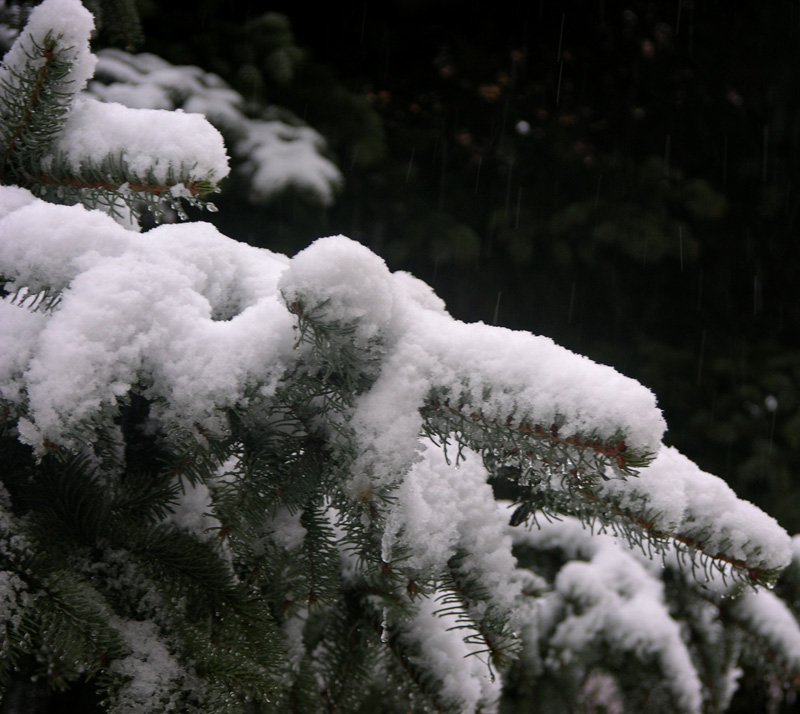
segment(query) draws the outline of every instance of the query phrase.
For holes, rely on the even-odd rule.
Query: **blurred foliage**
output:
[[[93,14],[96,28],[95,43],[119,46],[131,51],[143,41],[141,22],[136,0],[83,0],[84,4]],[[3,54],[10,46],[15,36],[25,25],[31,10],[41,0],[3,0],[0,4],[0,50]]]
[[[224,4],[216,0],[202,0],[191,7],[158,4],[149,0],[140,0],[143,23],[146,29],[146,49],[175,64],[200,66],[221,76],[254,105],[277,105],[289,109],[324,135],[342,166],[371,166],[385,154],[383,128],[362,93],[349,90],[330,67],[315,61],[311,52],[296,43],[290,19],[283,13],[262,10],[258,4]]]

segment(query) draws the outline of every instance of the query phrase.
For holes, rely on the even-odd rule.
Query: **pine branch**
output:
[[[59,45],[60,36],[49,32],[40,45],[32,36],[23,36],[29,44],[23,49],[26,59],[23,67],[7,66],[5,75],[0,75],[0,114],[4,120],[0,125],[0,153],[3,159],[0,171],[0,183],[18,183],[21,176],[21,166],[29,156],[45,151],[62,127],[75,94],[74,83],[68,79],[72,64],[71,49]]]
[[[392,696],[396,689],[412,692],[411,701],[420,702],[419,707],[424,703],[425,711],[445,714],[458,710],[458,704],[445,701],[441,694],[441,683],[420,658],[418,649],[410,645],[403,636],[402,627],[395,626],[387,632],[385,619],[367,602],[365,603],[369,614],[367,621],[375,635],[379,636],[390,656],[386,659],[394,666],[386,667],[398,681],[395,687],[391,687],[392,681],[382,682],[376,686],[382,697]]]
[[[324,644],[319,648],[318,671],[324,682],[321,693],[326,712],[333,714],[355,711],[368,691],[377,660],[375,656],[380,649],[380,640],[370,629],[363,626],[363,604],[352,594],[343,598],[329,613],[324,638]]]
[[[309,607],[318,604],[331,604],[337,600],[341,591],[341,556],[335,545],[336,539],[332,528],[322,508],[314,504],[310,504],[303,511],[299,521],[306,531],[302,547],[302,565],[304,573],[302,592]]]
[[[465,643],[479,647],[472,655],[488,654],[491,664],[501,670],[507,668],[516,657],[520,646],[518,638],[511,626],[512,612],[504,612],[492,602],[492,595],[481,582],[479,575],[472,571],[468,559],[468,554],[462,551],[450,559],[443,587],[447,594],[440,595],[438,599],[447,607],[440,610],[439,613],[454,612],[458,615],[458,625],[466,630],[474,630],[474,634],[467,634],[464,639]],[[463,614],[459,613],[463,607]]]
[[[181,200],[186,200],[189,205],[210,210],[216,210],[213,204],[204,199],[220,190],[210,178],[195,178],[191,166],[170,166],[164,178],[157,176],[152,168],[143,173],[132,170],[130,161],[125,149],[120,149],[98,161],[85,158],[77,165],[57,152],[44,158],[31,154],[18,168],[18,183],[30,189],[41,198],[60,203],[81,203],[90,208],[102,208],[113,215],[122,215],[120,206],[126,206],[131,213],[138,214],[149,212],[156,217],[164,216],[164,208],[170,208],[185,220],[186,216]]]
[[[156,181],[153,175],[144,177],[126,170],[124,154],[119,156],[109,156],[96,166],[86,163],[82,164],[80,173],[58,170],[62,160],[56,160],[47,175],[37,175],[25,170],[25,185],[56,188],[59,196],[67,195],[71,192],[93,192],[104,197],[109,201],[111,196],[118,197],[122,191],[138,194],[153,203],[154,199],[163,199],[178,191],[182,196],[186,191],[194,201],[219,191],[211,181],[188,179],[185,183],[176,172],[165,182]]]
[[[710,550],[700,533],[660,529],[646,510],[638,513],[627,508],[621,508],[613,500],[604,498],[588,486],[575,485],[566,497],[543,497],[533,490],[511,517],[511,525],[521,525],[531,518],[535,519],[537,510],[547,517],[557,518],[561,515],[574,515],[600,532],[610,531],[638,547],[648,556],[662,554],[671,548],[675,548],[688,559],[688,567],[693,573],[698,565],[707,580],[717,575],[751,585],[769,585],[775,582],[781,570],[753,566],[752,562],[727,555],[724,551]]]
[[[309,373],[314,374],[321,384],[328,387],[331,400],[326,410],[340,411],[351,405],[355,397],[368,389],[377,375],[380,362],[374,351],[380,344],[379,339],[373,339],[365,346],[358,344],[354,338],[357,330],[357,325],[332,321],[328,318],[327,301],[323,300],[310,308],[299,299],[290,300],[284,295],[284,299],[290,312],[297,316],[298,335],[295,347],[308,346],[314,358],[309,367]]]
[[[508,418],[504,423],[484,418],[478,410],[450,406],[449,400],[439,401],[433,394],[423,409],[428,435],[445,447],[451,433],[460,447],[465,446],[482,451],[487,464],[494,471],[513,478],[528,494],[512,518],[512,525],[518,525],[540,509],[556,515],[560,513],[577,515],[587,521],[596,521],[633,541],[659,551],[673,542],[684,549],[694,563],[696,557],[704,567],[716,561],[719,572],[728,572],[753,584],[768,584],[774,581],[780,570],[754,566],[752,561],[729,556],[722,550],[710,550],[704,541],[702,529],[667,530],[658,526],[648,515],[646,501],[640,513],[618,505],[607,495],[593,485],[607,479],[606,472],[610,466],[621,475],[633,475],[652,460],[652,455],[629,453],[623,439],[603,442],[597,439],[574,436],[562,438],[556,423],[547,429],[537,424],[530,426],[525,420]]]
[[[26,554],[16,555],[7,550],[0,558],[26,586],[28,602],[14,631],[6,631],[12,646],[4,653],[3,659],[8,658],[6,665],[0,671],[14,665],[20,655],[38,651],[45,664],[44,669],[50,686],[64,689],[70,681],[81,675],[92,675],[106,667],[116,658],[124,654],[125,648],[118,632],[109,624],[111,611],[104,597],[86,580],[71,570],[46,568],[40,558]]]
[[[184,219],[183,199],[193,206],[217,210],[206,198],[217,191],[217,182],[229,171],[220,135],[200,116],[167,114],[158,118],[174,125],[173,136],[160,147],[136,137],[143,132],[130,131],[133,121],[142,126],[156,116],[146,110],[123,109],[122,114],[113,106],[79,94],[95,64],[88,45],[92,24],[91,16],[81,7],[63,33],[43,27],[51,18],[34,12],[30,22],[7,55],[0,79],[0,183],[25,186],[40,196],[55,202],[76,203],[101,208],[125,223],[149,210],[160,220],[168,207]],[[87,136],[87,124],[95,123],[94,136]],[[206,146],[200,154],[194,149],[197,142]],[[190,147],[183,136],[196,138]]]
[[[518,456],[538,459],[546,466],[568,463],[577,475],[588,471],[605,478],[604,473],[609,466],[620,474],[633,475],[652,460],[653,454],[631,452],[621,435],[604,441],[598,438],[575,435],[565,437],[559,436],[559,425],[555,423],[546,428],[523,418],[507,417],[506,422],[485,418],[480,409],[468,408],[461,400],[457,400],[457,406],[452,406],[450,397],[444,399],[435,390],[428,398],[422,410],[429,434],[441,438],[453,434],[459,443],[470,447],[477,451],[488,451],[503,453],[508,457]]]

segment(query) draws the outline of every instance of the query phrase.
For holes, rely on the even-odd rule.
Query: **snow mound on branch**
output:
[[[104,213],[68,206],[45,203],[23,189],[2,188],[0,196],[5,198],[7,191],[19,202],[19,210],[11,210],[0,226],[3,238],[0,247],[5,276],[34,292],[48,288],[54,291],[63,290],[82,272],[89,268],[102,256],[108,257],[121,255],[129,244],[128,235],[120,232],[112,218]],[[22,197],[14,195],[19,191],[24,191],[30,199],[22,203]],[[75,221],[81,228],[76,231]]]
[[[299,301],[305,314],[321,312],[326,322],[352,324],[355,328],[356,339],[365,347],[369,339],[376,337],[390,326],[394,313],[394,298],[391,275],[383,260],[364,246],[340,235],[321,239],[295,256],[288,271],[282,277],[279,288],[288,305]]]
[[[0,271],[14,281],[15,287],[37,290],[46,285],[62,290],[60,305],[48,312],[31,312],[4,300],[0,317],[4,339],[0,376],[1,394],[7,399],[26,395],[29,418],[19,423],[21,438],[41,450],[45,442],[73,445],[80,431],[118,403],[138,381],[146,387],[146,394],[156,400],[154,414],[180,427],[220,429],[222,408],[245,403],[247,390],[256,390],[254,398],[269,398],[294,346],[293,318],[277,297],[277,281],[288,259],[224,238],[208,223],[164,225],[143,235],[127,231],[103,214],[76,206],[56,206],[35,200],[0,220]]]
[[[433,597],[423,599],[416,613],[404,627],[403,639],[418,644],[420,653],[411,659],[415,664],[419,664],[438,678],[442,685],[441,691],[444,699],[453,703],[457,710],[463,712],[495,712],[501,692],[501,682],[499,677],[494,677],[485,662],[477,656],[470,656],[473,651],[464,640],[464,631],[456,616],[449,614],[436,614],[441,607]]]
[[[159,712],[173,712],[179,710],[182,692],[202,690],[202,684],[194,673],[184,668],[170,651],[161,637],[157,627],[153,622],[123,621],[118,619],[114,622],[130,652],[126,658],[115,660],[110,666],[111,671],[127,680],[118,693],[117,711],[138,712],[142,714],[155,714]]]
[[[63,158],[78,172],[86,160],[98,166],[110,157],[127,166],[132,173],[147,182],[161,185],[174,182],[176,176],[188,175],[190,181],[210,180],[219,181],[229,174],[228,158],[221,134],[201,115],[154,109],[134,109],[115,103],[102,103],[91,97],[79,96],[56,143],[53,159]]]
[[[599,485],[602,492],[613,497],[617,504],[638,513],[650,512],[653,528],[667,533],[676,532],[691,540],[695,539],[702,542],[704,551],[710,555],[724,553],[726,558],[748,562],[749,567],[760,567],[768,570],[784,568],[791,561],[791,540],[774,519],[749,502],[739,499],[731,488],[719,478],[705,472],[674,448],[663,446],[650,466],[641,470],[637,478],[621,481],[612,479]]]
[[[797,620],[787,605],[771,591],[761,589],[754,592],[747,592],[731,605],[734,617],[744,624],[746,628],[768,644],[771,649],[777,652],[787,667],[794,673],[800,672],[800,628]]]
[[[213,509],[213,503],[210,491],[207,485],[201,482],[192,483],[182,480],[180,492],[176,496],[169,512],[162,522],[172,524],[193,534],[202,540],[219,542],[218,531],[220,524],[219,520],[212,515]]]
[[[422,420],[419,411],[432,388],[443,390],[452,395],[452,401],[474,405],[485,419],[505,423],[509,416],[547,427],[558,421],[562,438],[581,435],[612,441],[622,433],[629,448],[651,453],[658,450],[665,425],[653,393],[636,381],[563,348],[547,338],[478,323],[464,325],[439,309],[432,309],[410,295],[408,279],[391,274],[382,260],[360,245],[340,235],[320,239],[293,259],[279,286],[287,302],[299,304],[327,324],[352,324],[360,341],[379,337],[383,368],[373,387],[359,399],[352,421],[361,440],[354,489],[368,488],[365,478],[386,485],[402,477],[414,459]]]

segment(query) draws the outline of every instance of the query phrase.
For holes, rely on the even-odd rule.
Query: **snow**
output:
[[[286,653],[290,668],[295,672],[299,672],[303,658],[307,655],[306,645],[303,636],[308,617],[308,611],[304,608],[299,608],[298,612],[284,620],[282,627],[286,641]]]
[[[449,560],[458,553],[466,554],[460,568],[472,573],[489,595],[490,604],[510,614],[522,589],[515,576],[516,562],[511,553],[511,538],[506,532],[507,519],[496,507],[491,487],[486,483],[488,475],[478,455],[466,449],[458,466],[448,465],[441,449],[429,444],[424,447],[422,460],[415,464],[395,493],[395,506],[389,518],[388,532],[396,534],[397,541],[409,555],[403,561],[404,566],[420,571],[421,579],[438,576],[447,570]]]
[[[581,693],[580,704],[582,711],[598,711],[607,714],[624,714],[624,705],[618,685],[614,678],[602,672],[592,672],[584,683]]]
[[[13,186],[6,186],[0,195],[0,218],[4,217],[8,214],[26,205],[35,201],[35,197],[31,192],[24,188]]]
[[[39,290],[46,284],[64,291],[59,307],[43,316],[19,316],[26,310],[5,304],[1,314],[4,342],[1,374],[6,395],[19,394],[21,372],[32,418],[19,425],[26,440],[41,449],[45,440],[74,445],[78,425],[112,408],[138,378],[148,385],[148,394],[157,401],[154,414],[192,429],[199,425],[220,429],[220,409],[242,401],[247,387],[260,385],[263,395],[280,375],[294,343],[293,318],[277,297],[276,283],[287,259],[228,240],[207,223],[164,225],[144,235],[128,232],[101,213],[78,207],[53,206],[37,200],[0,220],[0,270],[19,286]]]
[[[423,598],[418,605],[418,610],[404,626],[403,640],[420,648],[419,656],[411,657],[412,662],[420,665],[440,680],[443,699],[453,703],[456,710],[462,712],[495,711],[501,690],[500,680],[493,678],[485,662],[477,656],[470,656],[474,651],[464,641],[464,629],[452,629],[458,626],[457,617],[451,614],[436,614],[440,607],[435,598]]]
[[[298,510],[293,512],[284,506],[281,506],[276,512],[270,520],[269,526],[272,540],[279,546],[290,551],[299,550],[303,545],[307,532],[306,528],[300,522],[302,512]]]
[[[3,342],[11,348],[0,350],[0,400],[9,403],[19,403],[24,400],[25,382],[24,373],[33,356],[37,340],[46,323],[46,319],[43,314],[21,309],[5,300],[0,303],[0,324],[2,328]]]
[[[114,710],[120,714],[153,714],[180,711],[182,707],[181,696],[182,692],[192,687],[200,687],[197,678],[183,667],[169,651],[159,635],[157,626],[151,621],[123,621],[117,620],[116,624],[131,652],[127,657],[114,660],[109,667],[111,671],[127,680],[117,695],[118,699]]]
[[[175,66],[152,54],[132,55],[117,49],[104,49],[98,53],[97,79],[89,84],[90,94],[104,102],[118,103],[130,108],[160,110],[181,110],[189,114],[202,114],[227,137],[233,154],[241,160],[240,173],[247,178],[249,199],[256,204],[267,202],[288,188],[293,187],[305,192],[323,205],[330,205],[343,181],[341,173],[332,161],[325,156],[326,142],[320,134],[285,111],[278,116],[250,117],[245,113],[245,99],[218,76],[193,66]]]
[[[98,165],[111,160],[115,166],[123,162],[132,174],[144,182],[161,185],[174,182],[178,176],[184,181],[196,182],[203,180],[217,182],[229,174],[228,158],[221,134],[201,115],[154,109],[134,109],[115,103],[104,103],[88,96],[79,96],[76,101],[63,130],[58,136],[50,162],[65,159],[77,172],[88,162]]]
[[[662,447],[654,461],[640,472],[637,478],[621,481],[612,479],[601,484],[600,491],[624,508],[632,508],[638,513],[649,512],[654,528],[668,533],[674,530],[690,538],[697,538],[709,555],[724,553],[727,558],[746,562],[750,568],[783,569],[791,560],[791,540],[775,520],[749,502],[741,500],[724,481],[702,470],[672,447]]]
[[[569,560],[558,573],[548,607],[556,620],[547,629],[554,628],[549,639],[551,667],[585,656],[603,642],[615,652],[628,652],[638,660],[653,661],[660,669],[667,687],[683,711],[698,712],[702,709],[702,687],[686,645],[682,639],[679,623],[671,618],[664,596],[659,570],[652,562],[644,562],[609,535],[594,535],[575,519],[567,517],[563,521],[543,522],[540,528],[529,530],[519,527],[512,529],[515,543],[527,545],[538,550],[559,549]]]
[[[81,91],[93,75],[97,62],[89,47],[89,39],[94,27],[92,15],[76,0],[47,0],[32,11],[26,28],[6,55],[0,70],[0,82],[13,89],[33,70],[44,68],[48,60],[41,50],[49,33],[56,34],[56,56],[70,67],[64,82],[67,88],[57,87],[66,103],[63,125],[44,149],[36,146],[35,157],[24,157],[31,152],[24,134],[18,148],[24,160],[29,160],[41,171],[58,176],[66,174],[91,183],[99,175],[119,175],[123,167],[131,182],[120,187],[111,182],[99,184],[107,191],[116,192],[108,209],[131,227],[136,227],[124,200],[131,191],[139,191],[145,185],[192,184],[202,182],[217,183],[229,173],[228,158],[221,134],[201,115],[161,109],[132,109],[116,103],[103,103]]]
[[[562,438],[581,435],[610,440],[621,431],[629,448],[649,452],[657,450],[665,425],[652,392],[633,380],[557,345],[548,338],[479,323],[468,325],[457,321],[451,322],[440,314],[419,322],[414,337],[420,345],[428,345],[436,381],[452,386],[452,395],[460,394],[467,404],[482,405],[486,403],[484,394],[491,393],[491,400],[481,410],[485,418],[504,421],[513,414],[517,420],[547,426],[562,421],[559,431]]]
[[[313,245],[297,254],[278,285],[286,303],[302,302],[304,314],[313,315],[320,311],[328,323],[352,324],[355,328],[355,341],[358,346],[366,349],[368,340],[379,337],[386,328],[391,328],[394,306],[391,274],[382,259],[364,246],[343,236],[333,236],[316,241]]]
[[[217,533],[221,523],[212,515],[213,503],[208,486],[202,482],[190,483],[183,481],[175,502],[171,506],[172,510],[163,520],[191,533],[202,540],[219,541]]]
[[[13,203],[5,195],[10,192],[13,202],[20,204],[18,210],[10,210],[0,224],[0,262],[3,266],[3,275],[34,293],[49,287],[53,291],[63,290],[82,272],[90,268],[95,262],[105,256],[121,255],[129,244],[128,231],[120,231],[113,219],[98,211],[89,211],[79,206],[65,206],[45,203],[25,190],[26,197],[18,194],[22,189],[3,187],[0,198],[7,206]]]
[[[665,681],[688,711],[698,711],[699,684],[685,645],[679,636],[679,622],[671,619],[665,602],[661,580],[665,567],[681,574],[685,587],[696,599],[692,606],[695,626],[704,628],[703,640],[712,644],[730,637],[724,631],[726,626],[745,631],[792,671],[800,670],[800,625],[786,604],[770,590],[738,586],[711,570],[709,579],[695,576],[677,556],[674,548],[670,549],[663,560],[652,560],[627,541],[604,534],[593,533],[575,518],[565,517],[557,522],[541,519],[537,528],[508,527],[514,543],[538,552],[557,551],[567,562],[558,573],[552,592],[539,599],[527,618],[533,623],[522,629],[526,656],[537,658],[541,639],[550,647],[550,666],[591,651],[599,639],[615,650],[631,651],[639,658],[655,658],[662,668]],[[734,655],[724,676],[724,684],[717,694],[727,701],[734,695],[741,672]],[[725,616],[720,617],[719,604],[727,600]],[[507,516],[512,512],[512,504],[500,504]],[[795,537],[792,544],[797,547],[800,537]]]
[[[93,74],[96,61],[89,48],[89,39],[94,27],[94,19],[91,13],[85,9],[79,0],[46,0],[33,9],[22,33],[3,59],[3,66],[0,66],[0,82],[8,81],[11,76],[11,68],[23,66],[29,59],[29,50],[34,43],[42,48],[47,35],[54,27],[58,28],[56,52],[63,53],[62,57],[72,65],[66,80],[72,83],[72,90],[77,92],[82,89]],[[40,58],[39,62],[44,65],[45,59]]]
[[[27,585],[18,575],[10,571],[0,570],[0,622],[4,623],[4,627],[9,627],[14,631],[21,625],[24,611],[29,603],[29,597]],[[5,637],[0,646],[0,652],[4,651],[8,645]]]
[[[771,650],[777,652],[785,665],[793,672],[800,672],[800,627],[796,618],[786,604],[770,590],[760,590],[747,592],[731,604],[732,616],[743,624],[747,630],[760,641],[765,642]]]

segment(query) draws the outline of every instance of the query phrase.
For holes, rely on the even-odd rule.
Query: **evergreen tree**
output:
[[[88,692],[82,705],[114,712],[475,712],[537,705],[543,712],[612,709],[695,712],[726,710],[743,666],[789,686],[800,672],[800,629],[794,616],[800,547],[769,517],[661,441],[665,426],[651,391],[636,382],[532,334],[454,321],[429,287],[404,272],[391,273],[377,255],[341,235],[320,240],[291,259],[233,241],[206,223],[163,224],[146,232],[137,231],[144,210],[163,218],[165,204],[181,215],[180,201],[201,205],[229,170],[221,135],[201,115],[104,103],[82,91],[96,67],[88,45],[93,19],[77,0],[48,0],[34,10],[0,69],[0,334],[0,680],[3,712],[46,710],[50,689]]]

